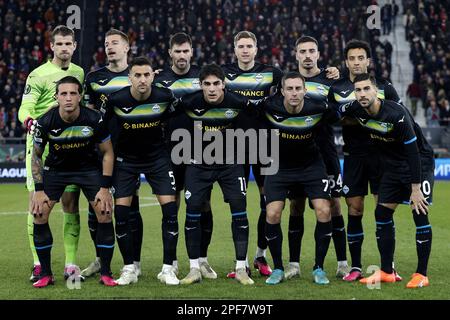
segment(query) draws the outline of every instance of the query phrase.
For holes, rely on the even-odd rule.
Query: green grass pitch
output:
[[[433,229],[433,246],[429,266],[430,287],[410,291],[404,287],[416,267],[415,229],[410,210],[407,206],[400,206],[394,217],[396,226],[397,241],[395,258],[397,271],[404,277],[403,283],[381,284],[380,289],[370,289],[358,283],[346,283],[335,278],[336,260],[332,243],[324,266],[332,283],[326,287],[313,284],[311,276],[314,250],[314,231],[315,219],[312,211],[308,209],[305,215],[305,234],[303,240],[301,260],[301,277],[273,286],[266,286],[263,277],[253,271],[254,286],[245,287],[226,277],[226,273],[234,267],[234,250],[231,234],[231,217],[228,207],[223,201],[219,187],[215,185],[212,200],[214,223],[213,237],[209,252],[209,261],[218,274],[218,280],[204,280],[201,284],[171,287],[162,284],[155,278],[162,265],[161,214],[160,209],[146,184],[141,189],[141,210],[144,222],[144,241],[142,253],[143,274],[138,283],[125,287],[106,288],[98,284],[98,277],[92,278],[81,284],[81,289],[68,289],[62,275],[64,264],[62,236],[62,215],[58,204],[50,218],[54,241],[52,256],[53,269],[56,277],[56,285],[40,290],[32,288],[29,278],[32,261],[26,230],[27,193],[23,184],[0,185],[0,292],[0,299],[186,299],[281,299],[285,300],[302,299],[357,299],[388,299],[449,299],[448,278],[450,255],[450,223],[449,208],[450,182],[437,182],[434,191],[434,203],[431,210],[430,219]],[[362,255],[364,267],[379,264],[379,256],[375,241],[374,210],[373,199],[369,196],[366,200],[366,213],[363,220],[365,235]],[[78,264],[84,268],[94,257],[95,253],[89,234],[87,224],[86,202],[82,199],[80,204],[82,229],[78,253]],[[248,194],[248,208],[250,227],[249,257],[252,261],[256,248],[256,227],[259,210],[259,198],[255,184],[251,183]],[[189,267],[183,231],[185,211],[184,203],[179,212],[180,234],[177,253],[180,266],[180,278],[187,274]],[[287,232],[288,213],[285,209],[282,220],[284,235],[283,260],[288,263]],[[117,277],[123,260],[116,244],[112,267],[114,273]],[[268,261],[272,263],[269,252]],[[344,215],[346,221],[346,209]]]

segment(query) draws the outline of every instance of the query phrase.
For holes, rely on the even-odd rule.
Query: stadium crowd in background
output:
[[[316,5],[311,2],[301,3],[297,0],[233,1],[228,0],[212,2],[196,1],[157,1],[153,2],[101,0],[96,17],[91,18],[97,21],[96,38],[97,43],[92,54],[93,59],[85,67],[86,71],[98,68],[106,63],[106,56],[103,47],[103,35],[112,26],[129,34],[132,55],[145,55],[150,58],[155,68],[161,68],[168,62],[167,41],[169,35],[181,30],[193,35],[194,47],[194,62],[200,66],[210,62],[221,64],[227,63],[233,60],[233,35],[240,30],[248,30],[258,34],[259,61],[277,66],[285,70],[295,70],[296,64],[292,50],[296,39],[304,33],[320,39],[321,47],[320,66],[324,66],[324,62],[344,69],[342,51],[345,42],[355,37],[369,41],[375,54],[374,59],[376,75],[390,79],[392,46],[386,42],[382,43],[379,39],[380,30],[362,34],[360,26],[365,24],[365,5],[358,6],[348,0],[339,5],[330,0],[323,0]],[[0,58],[0,87],[4,88],[0,94],[0,107],[3,115],[0,120],[1,136],[16,136],[16,130],[12,129],[12,123],[16,121],[16,109],[20,102],[25,80],[29,72],[50,58],[49,37],[52,28],[65,22],[67,1],[21,1],[0,1],[0,24],[2,28]]]
[[[450,33],[450,28],[447,11],[450,5],[450,0],[437,1],[433,0],[431,1],[404,1],[404,24],[406,28],[406,35],[407,39],[411,45],[410,59],[414,66],[413,82],[408,89],[408,94],[413,105],[417,104],[415,99],[420,98],[422,105],[426,110],[427,125],[437,126],[438,122],[441,126],[449,126],[449,112],[450,72],[450,54],[447,49],[449,45]]]
[[[51,58],[50,43],[51,30],[57,25],[65,24],[66,10],[69,1],[43,1],[29,0],[9,1],[0,1],[0,27],[2,31],[0,38],[1,47],[0,52],[0,101],[0,137],[6,137],[25,138],[25,131],[19,122],[17,116],[17,110],[20,105],[26,78],[31,71]]]
[[[90,69],[95,69],[103,65],[105,61],[102,36],[111,26],[128,34],[133,55],[145,55],[149,57],[155,68],[161,68],[168,62],[167,43],[166,39],[175,32],[182,31],[192,35],[194,46],[194,63],[201,66],[209,62],[215,62],[221,65],[234,60],[233,51],[233,35],[242,30],[248,30],[258,35],[259,61],[279,67],[285,71],[296,69],[295,55],[292,51],[293,45],[298,37],[304,34],[317,38],[321,44],[319,66],[324,67],[325,61],[330,65],[345,69],[342,57],[342,50],[346,42],[353,38],[358,38],[370,42],[374,54],[375,75],[389,79],[391,70],[392,44],[379,41],[380,30],[369,31],[361,26],[365,24],[366,8],[363,4],[357,5],[350,1],[337,2],[330,0],[323,0],[316,4],[311,2],[303,3],[297,0],[233,1],[228,0],[220,1],[158,1],[147,3],[134,0],[126,1],[101,0],[95,21],[98,21],[96,50]]]
[[[131,41],[131,51],[134,56],[144,54],[150,58],[155,68],[161,68],[168,62],[167,37],[177,31],[184,31],[193,35],[194,49],[194,62],[200,66],[208,62],[225,63],[234,60],[232,38],[237,31],[247,29],[258,35],[259,61],[275,65],[285,70],[294,70],[296,63],[292,52],[293,44],[300,35],[307,34],[318,38],[321,44],[319,66],[324,66],[324,61],[343,70],[342,48],[351,37],[369,41],[374,55],[374,70],[378,77],[390,79],[392,46],[389,42],[381,42],[379,38],[383,30],[369,31],[359,27],[365,24],[365,6],[346,1],[337,4],[330,0],[322,0],[316,4],[294,0],[236,1],[177,1],[173,0],[152,2],[101,0],[96,15],[96,44],[91,55],[92,59],[83,66],[87,71],[103,66],[106,62],[102,36],[111,27],[115,27],[127,33]],[[57,25],[65,23],[68,1],[0,0],[0,26],[3,31],[0,37],[0,136],[5,137],[24,137],[24,131],[17,123],[17,107],[20,103],[26,77],[29,72],[50,58],[49,38],[51,29]],[[449,0],[439,1],[423,1],[403,0],[403,22],[406,28],[406,36],[411,44],[411,60],[414,65],[414,85],[419,88],[421,105],[428,108],[431,100],[436,100],[440,118],[444,118],[446,102],[450,88],[450,54],[444,51],[448,45],[449,25],[445,8],[450,5]],[[391,10],[391,18],[382,19],[385,32],[394,27],[396,7],[395,0],[390,9],[383,7],[383,15]],[[443,120],[440,125],[447,125],[448,121]]]

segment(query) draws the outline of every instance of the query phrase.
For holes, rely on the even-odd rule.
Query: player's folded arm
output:
[[[328,106],[322,117],[323,122],[330,124],[334,124],[338,122],[341,118],[340,114],[336,111],[336,109],[328,105]]]
[[[172,93],[172,95],[173,99],[164,113],[161,117],[162,122],[166,121],[171,118],[176,117],[183,113],[184,113],[184,107],[181,102],[181,98],[175,98]]]
[[[258,100],[248,100],[247,98],[247,101],[244,107],[243,112],[248,115],[255,118],[260,118],[263,113],[263,110],[265,106],[266,100],[270,97],[265,97],[264,99]]]

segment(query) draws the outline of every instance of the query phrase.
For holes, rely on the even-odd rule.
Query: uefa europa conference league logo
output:
[[[202,133],[202,122],[194,121],[194,127],[193,140],[189,130],[180,128],[173,131],[170,141],[178,142],[172,149],[171,157],[174,164],[205,164],[209,165],[214,164],[242,164],[246,163],[246,155],[248,154],[248,163],[253,164],[261,163],[264,167],[260,170],[262,175],[272,175],[277,173],[279,168],[279,139],[278,130],[274,129],[250,129],[246,130],[240,129],[208,130]],[[204,142],[211,142],[203,149],[202,147]],[[269,154],[269,142],[270,144],[270,156]],[[194,141],[192,145],[190,141]]]

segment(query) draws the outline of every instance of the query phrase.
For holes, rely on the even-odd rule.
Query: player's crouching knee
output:
[[[97,219],[99,223],[108,223],[112,222],[112,215],[110,214],[101,214],[97,216]]]
[[[325,222],[327,222],[331,220],[331,211],[330,204],[328,204],[325,202],[318,205],[315,208],[315,210],[318,221]]]
[[[44,214],[46,213],[42,214],[35,214],[34,217],[34,224],[44,224],[48,223],[48,214]]]
[[[271,224],[277,224],[281,222],[282,209],[281,209],[277,206],[278,207],[274,207],[269,205],[267,206],[266,215],[266,221]]]
[[[79,195],[79,193],[75,192],[64,192],[61,198],[61,204],[64,212],[71,213],[75,213],[79,211],[78,201]]]
[[[356,216],[362,216],[364,211],[364,200],[356,199],[346,199],[348,210],[349,215]]]

